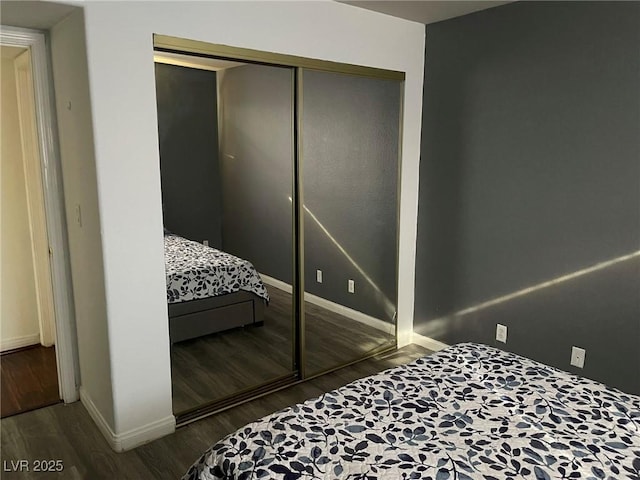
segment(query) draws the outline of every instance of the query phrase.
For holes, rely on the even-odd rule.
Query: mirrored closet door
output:
[[[400,81],[303,69],[301,83],[302,148],[301,152],[304,228],[304,299],[305,375],[311,376],[354,361],[383,348],[395,345],[396,332],[397,204],[400,110]]]
[[[400,124],[403,73],[263,52],[170,37],[155,35],[156,84],[165,242],[165,258],[174,412],[180,425],[270,391],[394,348],[396,343],[398,185]]]
[[[288,68],[166,54],[156,57],[156,78],[166,265],[174,414],[185,415],[206,405],[232,403],[267,384],[291,381],[295,376],[292,290],[293,266],[292,196],[294,156],[293,131],[294,71]]]

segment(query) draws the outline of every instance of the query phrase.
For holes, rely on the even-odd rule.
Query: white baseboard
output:
[[[268,284],[285,292],[291,294],[292,292],[292,286],[282,281],[275,278],[269,276],[265,274],[259,273],[260,276],[264,283]]]
[[[304,300],[338,314],[367,325],[381,331],[388,333],[392,330],[396,330],[394,325],[363,313],[309,293],[304,293]],[[288,293],[292,293],[292,286],[284,282],[264,274],[259,273],[264,283],[284,291]]]
[[[81,402],[111,447],[113,449],[117,451],[116,446],[116,435],[95,405],[93,401],[82,385],[79,389],[80,397]]]
[[[117,452],[127,451],[149,442],[173,433],[175,432],[175,417],[171,415],[159,420],[137,428],[118,434],[114,433],[112,429],[101,414],[84,388],[80,386],[80,397],[81,401],[105,438],[112,449]]]
[[[176,424],[175,417],[172,415],[140,427],[118,434],[116,439],[118,448],[113,449],[119,452],[129,450],[175,432]]]
[[[40,343],[40,336],[38,332],[34,334],[22,336],[5,339],[0,340],[0,350],[2,352],[15,349],[33,345]]]
[[[412,333],[411,338],[411,343],[417,344],[434,352],[437,352],[444,349],[448,347],[449,345],[434,339],[414,333]]]

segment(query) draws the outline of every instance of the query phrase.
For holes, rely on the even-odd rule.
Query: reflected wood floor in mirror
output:
[[[173,403],[174,414],[217,400],[288,374],[293,371],[292,346],[292,295],[274,287],[268,286],[271,302],[265,309],[264,325],[240,328],[174,344],[171,348]],[[395,328],[391,324],[388,332],[382,331],[315,305],[306,302],[307,372],[316,373],[352,361],[395,338]]]

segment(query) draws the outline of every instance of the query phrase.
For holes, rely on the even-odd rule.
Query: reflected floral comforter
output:
[[[212,447],[189,470],[183,479],[431,479],[435,480],[504,479],[640,479],[640,397],[629,395],[603,385],[488,346],[467,343],[456,345],[411,363],[354,382],[339,389],[270,415],[231,434]]]
[[[269,296],[260,276],[252,264],[248,261],[219,250],[198,243],[173,234],[165,234],[164,238],[165,250],[165,266],[168,303],[177,303],[206,298],[232,293],[242,290],[254,293],[268,302]]]

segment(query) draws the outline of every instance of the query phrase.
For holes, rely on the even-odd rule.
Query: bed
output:
[[[434,480],[505,479],[640,479],[640,397],[626,394],[591,380],[564,372],[516,355],[483,345],[463,343],[418,360],[351,383],[339,389],[273,414],[242,428],[218,442],[200,457],[184,476],[183,480],[208,479],[430,479]]]
[[[250,262],[221,251],[184,238],[174,234],[165,232],[165,264],[170,336],[171,344],[182,341],[242,326],[256,326],[262,324],[265,305],[269,300],[268,293],[258,273]]]

